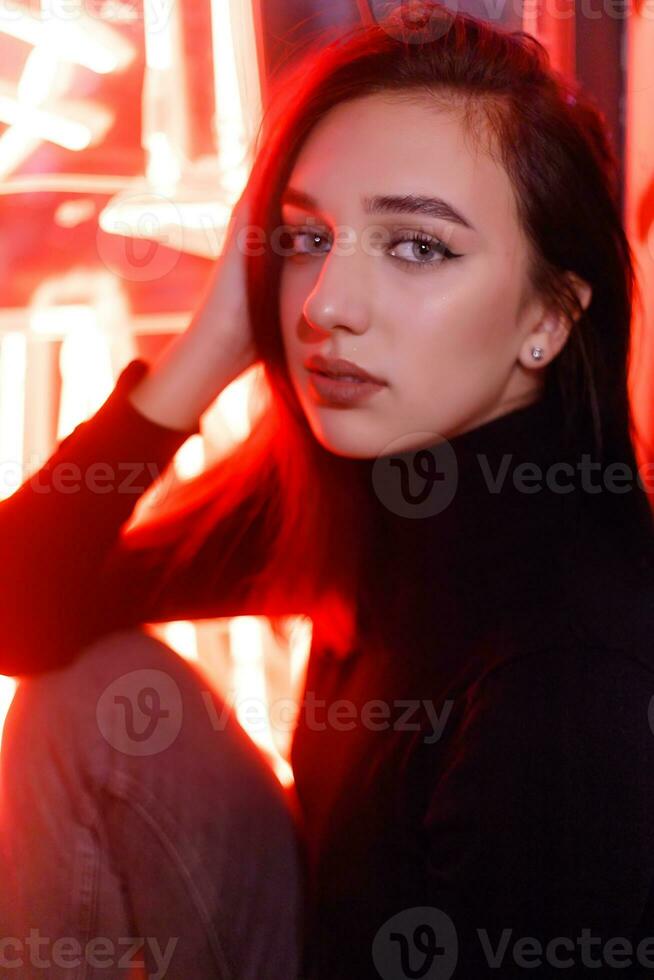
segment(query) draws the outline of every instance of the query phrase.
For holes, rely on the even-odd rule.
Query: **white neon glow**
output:
[[[86,14],[82,4],[76,8],[74,17],[66,16],[36,16],[25,6],[11,2],[0,2],[0,32],[35,46],[47,43],[59,59],[86,67],[100,75],[125,69],[132,61],[135,55],[135,48],[126,38],[105,23]]]
[[[310,617],[304,616],[292,617],[289,638],[290,670],[293,688],[297,693],[302,683],[307,666],[313,631],[313,623]]]
[[[243,114],[234,50],[234,33],[228,0],[212,0],[211,4],[216,130],[222,168],[227,176],[235,183],[237,188],[243,187],[247,176],[245,171],[246,153]]]
[[[24,448],[25,400],[25,389],[27,358],[27,341],[24,332],[11,331],[4,335],[0,343],[0,460],[2,464],[2,478],[0,482],[0,499],[4,499],[12,494],[22,483],[24,478],[22,469]]]
[[[17,685],[16,681],[11,678],[0,675],[0,745],[1,743],[5,719],[11,703],[13,699]]]
[[[179,158],[172,145],[168,134],[162,132],[152,131],[144,140],[144,145],[148,151],[147,168],[147,179],[155,187],[162,190],[169,188],[172,192],[181,175],[181,168]]]
[[[113,375],[107,339],[100,332],[96,316],[90,310],[88,320],[84,328],[76,331],[70,331],[64,340],[60,354],[60,367],[63,383],[63,389],[56,437],[61,440],[78,424],[92,415],[107,398],[113,387]]]
[[[9,125],[15,125],[21,129],[41,138],[49,140],[70,150],[81,150],[88,146],[91,138],[90,130],[86,127],[75,123],[47,111],[31,108],[5,96],[0,96],[0,121]]]
[[[248,436],[251,430],[251,423],[249,409],[249,399],[254,380],[252,371],[248,370],[229,384],[219,395],[217,401],[217,407],[235,442],[241,441]]]
[[[159,632],[163,641],[184,658],[191,661],[198,661],[197,631],[193,623],[189,621],[172,621],[169,623],[161,625]]]
[[[189,480],[200,474],[203,470],[205,465],[205,453],[204,438],[201,433],[197,433],[188,438],[175,455],[173,463],[176,475],[183,480]]]
[[[271,730],[264,667],[264,625],[258,616],[239,616],[229,620],[228,629],[232,654],[234,687],[237,693],[236,716],[239,722],[250,737],[273,759],[278,756]]]
[[[165,19],[156,16],[157,12],[154,5],[148,0],[143,3],[144,27],[144,34],[146,61],[148,68],[164,71],[170,69],[173,63],[173,39],[172,35],[174,20],[169,14]]]
[[[59,86],[63,87],[69,80],[69,71],[65,72],[66,78],[64,83],[60,83],[58,79],[60,72],[60,63],[51,49],[42,45],[32,49],[25,63],[16,90],[17,100],[24,105],[36,106],[45,101]]]

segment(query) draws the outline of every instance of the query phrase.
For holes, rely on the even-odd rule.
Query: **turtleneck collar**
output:
[[[492,540],[513,550],[516,521],[542,513],[541,505],[545,499],[567,497],[565,471],[553,469],[557,463],[576,462],[578,447],[568,445],[563,435],[563,414],[557,401],[541,398],[446,439],[441,439],[422,448],[393,454],[376,460],[370,471],[378,529],[396,543],[424,544],[427,548],[451,541],[459,553],[469,546],[480,557],[489,550],[484,543]]]
[[[505,485],[518,481],[522,489],[528,481],[516,473],[516,480],[503,480],[503,473],[509,473],[522,462],[542,466],[558,458],[569,458],[572,448],[566,441],[563,410],[556,399],[541,397],[531,403],[521,406],[448,438],[436,441],[420,449],[397,453],[373,465],[371,477],[377,496],[387,512],[401,519],[435,522],[430,519],[448,511],[451,502],[455,505],[461,495],[486,491],[495,497],[504,492]],[[430,503],[413,502],[411,490],[417,498],[429,479],[433,483]],[[401,471],[393,489],[389,488],[387,471]],[[401,473],[409,472],[412,488],[407,494],[406,479],[402,485]],[[438,526],[448,524],[445,517]]]
[[[557,398],[541,398],[426,448],[376,460],[370,471],[377,517],[367,589],[362,596],[359,615],[362,631],[372,631],[393,658],[401,648],[416,664],[437,662],[445,669],[443,650],[449,650],[452,670],[473,669],[475,658],[492,656],[494,662],[521,652],[555,645],[571,627],[573,558],[580,549],[584,513],[597,511],[596,496],[586,488],[600,479],[596,464],[592,468],[592,448],[566,434],[565,413]]]

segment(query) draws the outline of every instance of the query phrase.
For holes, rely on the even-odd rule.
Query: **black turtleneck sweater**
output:
[[[329,647],[316,620],[292,757],[307,875],[306,980],[386,980],[501,977],[642,976],[654,970],[654,656],[654,582],[652,533],[618,469],[598,468],[562,435],[564,418],[554,402],[539,400],[421,452],[403,454],[405,484],[397,468],[371,473],[379,509],[378,530],[359,609],[356,646],[345,655]],[[58,666],[103,632],[149,622],[262,613],[241,601],[238,583],[261,557],[255,524],[244,539],[237,518],[220,524],[184,574],[160,587],[170,545],[124,553],[118,535],[139,498],[189,435],[150,422],[124,397],[148,366],[137,359],[126,366],[106,404],[62,442],[40,472],[0,506],[2,673],[24,675]],[[55,492],[67,463],[84,476],[99,461],[124,474],[132,489],[92,492],[83,477],[74,493]],[[219,596],[205,586],[212,556],[239,534],[238,570]],[[435,476],[429,495],[414,471]]]

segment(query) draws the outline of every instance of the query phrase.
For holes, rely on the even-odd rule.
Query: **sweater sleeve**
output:
[[[430,797],[423,826],[428,850],[428,904],[445,915],[439,923],[457,965],[453,978],[524,977],[527,972],[538,977],[607,975],[640,976],[636,951],[642,935],[654,936],[649,895],[654,875],[654,739],[650,725],[654,677],[651,666],[625,654],[587,649],[559,651],[546,656],[526,656],[496,668],[466,693],[461,720],[446,751],[445,762]],[[631,944],[631,959],[624,950]]]
[[[238,591],[258,557],[257,526],[253,523],[245,534],[236,514],[219,527],[211,544],[217,548],[235,534],[239,545],[231,579],[218,592],[208,590],[205,579],[211,556],[207,550],[160,586],[174,543],[138,549],[122,547],[120,532],[146,490],[163,474],[178,449],[199,427],[186,431],[169,428],[147,418],[128,401],[127,394],[150,366],[137,358],[124,367],[111,394],[97,412],[62,440],[46,463],[0,506],[0,673],[18,676],[27,675],[60,666],[74,658],[80,649],[104,633],[145,623],[233,615],[245,612]],[[187,515],[192,522],[201,508]]]

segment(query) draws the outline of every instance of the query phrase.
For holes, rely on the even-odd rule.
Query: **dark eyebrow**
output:
[[[458,224],[476,232],[474,225],[462,214],[441,198],[437,198],[410,194],[407,195],[384,195],[366,196],[362,199],[363,209],[366,214],[393,214],[397,213],[423,215],[427,217],[438,218]],[[282,204],[288,204],[311,210],[320,210],[317,201],[311,196],[297,189],[287,187],[282,196]]]

